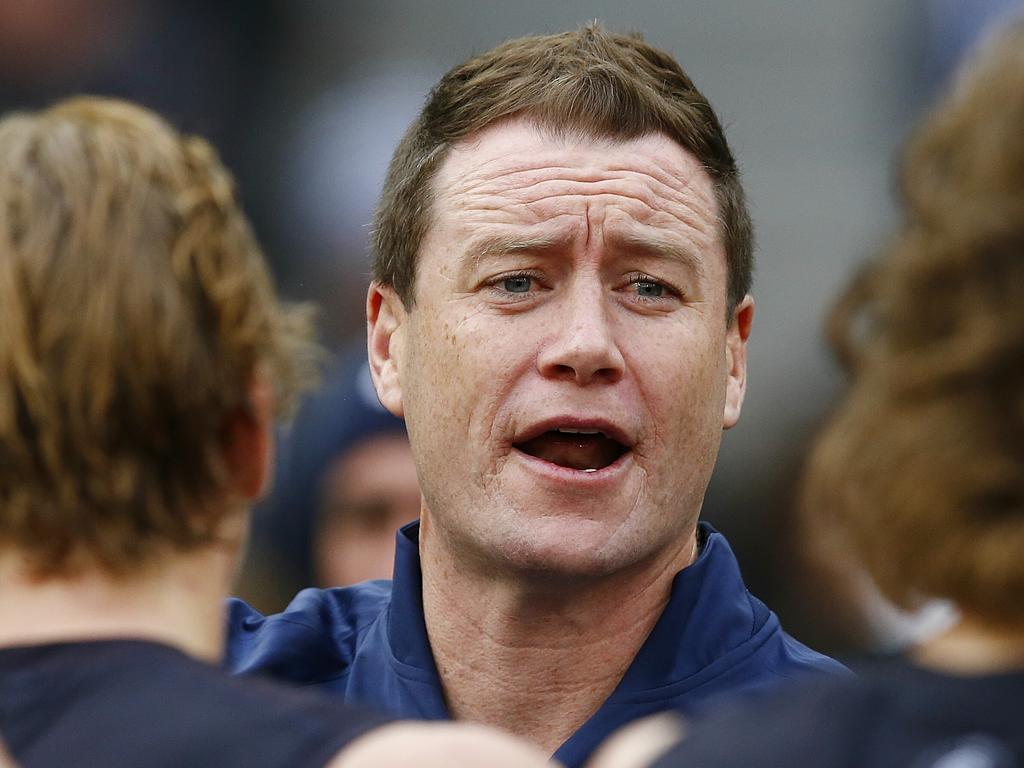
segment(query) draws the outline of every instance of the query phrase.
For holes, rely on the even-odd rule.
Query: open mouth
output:
[[[561,428],[546,431],[531,439],[514,444],[515,448],[527,454],[559,466],[586,472],[594,472],[609,466],[630,449],[626,445],[598,430]]]

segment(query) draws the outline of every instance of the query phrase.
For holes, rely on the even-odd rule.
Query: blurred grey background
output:
[[[159,110],[181,127],[210,136],[238,176],[242,194],[286,296],[320,303],[322,340],[336,350],[363,333],[367,226],[391,149],[434,80],[450,66],[511,36],[560,31],[596,18],[617,31],[635,31],[674,54],[719,111],[746,180],[759,241],[748,396],[741,424],[726,438],[705,513],[733,541],[752,590],[779,611],[785,623],[801,638],[838,651],[857,645],[827,608],[828,596],[801,564],[792,512],[793,489],[806,443],[839,389],[840,380],[822,342],[821,321],[830,299],[860,261],[877,249],[896,219],[889,190],[891,158],[909,128],[938,92],[963,52],[991,23],[1021,10],[1021,0],[696,0],[430,1],[404,0],[0,0],[0,108],[36,107],[77,90],[126,96]],[[246,594],[273,593],[274,569],[264,568],[259,585],[241,584]],[[257,547],[273,549],[274,541],[257,537]],[[280,607],[267,595],[264,607]]]

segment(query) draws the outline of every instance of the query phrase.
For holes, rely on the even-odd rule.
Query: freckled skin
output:
[[[370,288],[395,328],[386,347],[394,376],[377,378],[383,402],[406,419],[423,489],[423,530],[467,566],[520,579],[526,573],[600,577],[669,560],[690,543],[723,431],[737,421],[745,387],[746,340],[753,307],[749,297],[726,318],[727,269],[711,180],[693,157],[662,134],[623,142],[579,138],[554,139],[523,120],[494,125],[453,149],[436,178],[433,221],[422,246],[417,270],[415,307],[407,312],[388,289]],[[625,470],[599,489],[540,475],[511,448],[515,435],[540,419],[565,413],[606,419],[624,428],[636,443]],[[386,325],[371,316],[371,351],[375,325]]]

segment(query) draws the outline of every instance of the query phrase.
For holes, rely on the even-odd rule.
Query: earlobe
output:
[[[374,281],[368,289],[367,302],[367,332],[369,367],[378,398],[384,407],[397,417],[404,417],[400,372],[401,366],[401,344],[399,343],[407,315],[404,304],[392,288]]]
[[[749,294],[735,307],[726,336],[726,353],[727,371],[726,394],[723,418],[723,429],[729,429],[738,423],[745,395],[747,375],[747,344],[751,331],[754,312],[754,300]]]

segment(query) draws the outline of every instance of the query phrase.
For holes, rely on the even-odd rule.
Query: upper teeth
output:
[[[600,430],[575,429],[569,428],[560,428],[556,430],[562,433],[573,434],[585,434],[587,435],[600,434]]]

